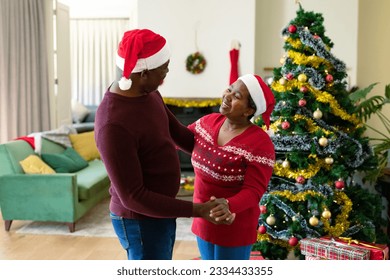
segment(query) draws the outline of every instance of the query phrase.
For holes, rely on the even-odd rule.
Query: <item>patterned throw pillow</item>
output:
[[[70,134],[69,137],[71,141],[72,145],[72,146],[86,161],[90,161],[96,159],[100,159],[100,154],[97,148],[96,143],[94,137],[94,131],[89,131],[91,132],[87,132],[78,134]]]
[[[23,170],[26,174],[52,174],[56,173],[53,169],[42,160],[39,156],[35,155],[29,155],[28,157],[21,161],[20,162],[21,165]]]

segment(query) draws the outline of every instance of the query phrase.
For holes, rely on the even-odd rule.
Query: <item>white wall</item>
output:
[[[390,56],[389,48],[390,42],[390,19],[389,15],[390,9],[390,1],[386,0],[374,0],[368,1],[364,0],[360,0],[359,23],[358,64],[359,68],[358,75],[359,87],[364,88],[375,82],[379,82],[369,95],[384,95],[386,85],[390,84],[390,72],[389,68]],[[388,135],[381,121],[377,119],[374,115],[367,123],[376,129]],[[390,119],[390,106],[388,103],[382,112]],[[379,137],[374,131],[368,130],[367,134],[371,137]]]
[[[160,90],[163,96],[168,97],[220,97],[223,90],[229,85],[230,65],[229,53],[231,46],[231,41],[235,39],[240,40],[242,47],[240,53],[240,68],[243,73],[254,73],[254,65],[255,0],[144,0],[140,0],[138,4],[138,20],[137,24],[139,28],[148,28],[162,35],[168,40],[172,50],[172,54],[170,66],[170,72]],[[187,56],[196,51],[195,35],[197,31],[198,50],[203,53],[207,61],[207,65],[203,73],[196,75],[186,71],[185,64]]]
[[[132,12],[136,3],[136,0],[56,0],[61,3],[62,3],[70,8],[70,18],[97,18],[95,17],[104,18],[123,18],[127,17],[132,16]]]
[[[324,19],[325,34],[333,41],[334,45],[332,52],[339,59],[346,63],[351,86],[357,85],[357,60],[358,20],[358,0],[300,0],[304,10],[322,14]],[[299,6],[292,0],[257,0],[256,45],[256,71],[262,75],[268,75],[273,73],[264,71],[264,67],[280,67],[279,61],[284,53],[283,47],[284,43],[281,35],[281,31],[290,21],[296,17],[296,12]]]

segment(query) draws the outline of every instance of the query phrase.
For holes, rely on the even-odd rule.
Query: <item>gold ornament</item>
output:
[[[314,113],[313,112],[313,117],[316,119],[321,119],[323,115],[323,113],[319,109],[318,107]]]
[[[319,222],[318,218],[314,216],[312,216],[309,220],[310,225],[315,226],[317,226]]]
[[[299,74],[298,77],[298,81],[302,82],[306,82],[307,80],[307,76],[304,74]]]
[[[325,159],[325,163],[330,165],[334,163],[334,161],[332,157],[326,157]]]
[[[286,60],[285,57],[282,57],[280,60],[280,64],[283,65],[284,64]]]
[[[324,137],[321,137],[318,142],[319,142],[320,145],[324,147],[328,145],[328,139]]]
[[[331,216],[331,212],[329,210],[325,209],[322,213],[322,217],[326,219],[329,219]]]
[[[282,78],[279,79],[279,83],[282,85],[284,85],[288,82],[287,81],[286,79],[282,77]]]
[[[271,226],[272,226],[274,225],[276,221],[275,217],[271,214],[272,215],[269,215],[266,219],[266,223]]]
[[[290,166],[290,164],[288,160],[286,158],[282,163],[283,168],[289,168]]]

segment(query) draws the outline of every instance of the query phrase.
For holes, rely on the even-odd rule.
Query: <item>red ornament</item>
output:
[[[290,128],[290,123],[288,121],[284,121],[283,123],[282,121],[281,127],[282,125],[282,129],[286,130]]]
[[[333,82],[333,76],[331,74],[327,74],[325,79],[327,79],[325,80],[329,83]]]
[[[260,205],[259,209],[260,207],[260,213],[263,214],[267,213],[267,207],[264,205]]]
[[[302,86],[300,89],[300,92],[304,93],[308,92],[308,88],[306,86]]]
[[[291,33],[295,33],[297,31],[297,27],[295,25],[291,25],[288,27],[288,31]]]
[[[319,39],[321,37],[316,34],[314,35],[313,36],[314,39]]]
[[[298,238],[297,238],[293,236],[294,237],[291,237],[288,241],[289,245],[294,247],[295,246],[298,244]]]
[[[295,76],[291,73],[288,73],[286,76],[286,77],[288,80],[292,80],[294,77]]]
[[[339,179],[339,180],[335,182],[335,187],[338,189],[343,189],[345,186],[345,184],[343,180],[341,179]]]
[[[306,104],[306,100],[304,99],[300,99],[298,103],[298,104],[300,107],[304,107]]]
[[[300,184],[304,184],[305,182],[305,178],[303,176],[299,176],[296,178],[296,182]]]
[[[267,230],[265,226],[263,225],[262,225],[258,228],[258,232],[261,234],[265,234]]]

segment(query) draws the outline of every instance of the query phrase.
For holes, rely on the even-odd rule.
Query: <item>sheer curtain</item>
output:
[[[45,9],[46,1],[38,0],[0,0],[0,144],[20,136],[24,136],[33,132],[48,130],[50,127],[50,114],[48,62],[48,58],[46,24],[53,24],[45,21]]]
[[[102,99],[105,91],[115,77],[115,61],[117,46],[127,28],[129,23],[129,19],[119,19],[103,18],[93,19],[71,19],[70,35],[71,37],[71,64],[72,86],[72,98],[86,105],[98,105]]]

